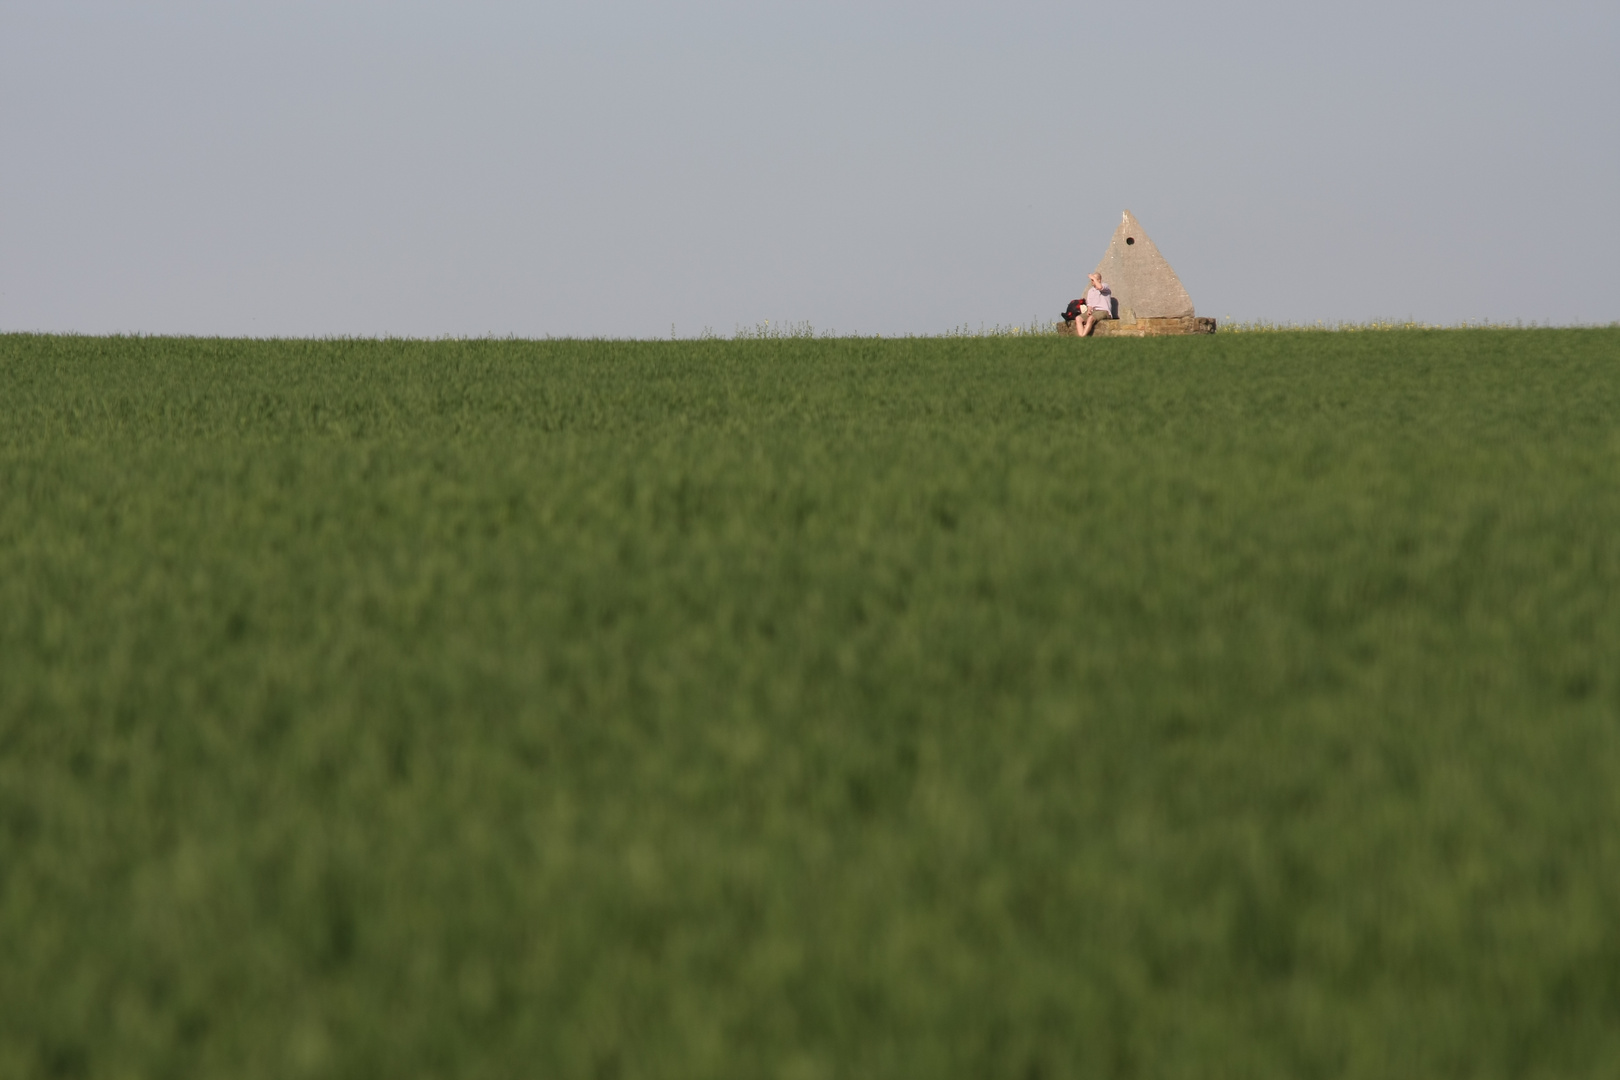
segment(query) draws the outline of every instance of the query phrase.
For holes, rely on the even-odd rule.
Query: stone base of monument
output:
[[[1188,316],[1173,318],[1138,318],[1130,320],[1105,320],[1096,322],[1091,337],[1137,337],[1212,334],[1216,333],[1216,319],[1209,317]],[[1060,333],[1069,336],[1078,336],[1078,323],[1065,323],[1060,329]]]

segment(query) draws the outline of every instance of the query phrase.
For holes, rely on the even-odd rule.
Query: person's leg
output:
[[[1088,314],[1080,328],[1079,336],[1083,337],[1091,335],[1092,330],[1095,326],[1096,318],[1095,314]]]

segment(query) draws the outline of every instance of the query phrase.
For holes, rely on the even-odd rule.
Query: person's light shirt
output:
[[[1089,288],[1084,301],[1087,306],[1100,311],[1111,311],[1111,289],[1105,281],[1100,288],[1096,287]]]

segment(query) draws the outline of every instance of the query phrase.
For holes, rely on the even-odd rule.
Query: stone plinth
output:
[[[1095,325],[1093,336],[1138,337],[1215,333],[1216,319],[1209,317],[1186,316],[1161,318],[1137,318],[1134,322],[1128,323],[1121,320],[1105,320]]]
[[[1138,318],[1132,321],[1118,320],[1103,320],[1095,324],[1091,337],[1134,337],[1167,336],[1198,334],[1214,334],[1216,330],[1216,319],[1209,317],[1186,316],[1161,318]],[[1070,336],[1078,336],[1078,324],[1066,323],[1060,329],[1060,333]]]

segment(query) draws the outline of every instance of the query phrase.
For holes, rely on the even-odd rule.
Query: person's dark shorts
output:
[[[1095,317],[1096,321],[1110,320],[1114,318],[1113,314],[1109,308],[1083,308],[1080,316],[1083,320],[1089,314]]]

